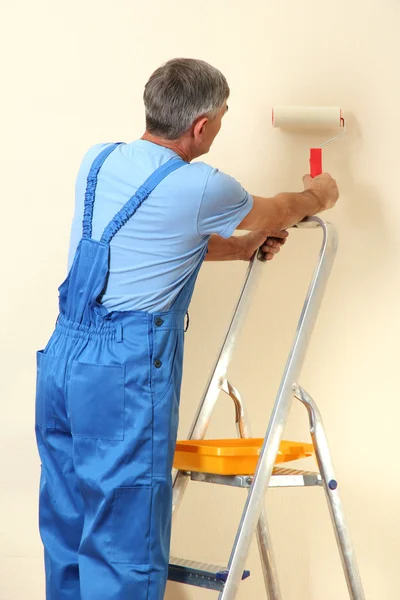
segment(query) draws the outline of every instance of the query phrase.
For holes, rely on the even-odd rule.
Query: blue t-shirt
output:
[[[211,233],[228,239],[252,208],[253,199],[235,179],[202,162],[195,162],[185,165],[165,178],[150,195],[133,216],[112,239],[110,246],[110,274],[102,302],[109,311],[139,310],[152,312],[168,310],[201,259]],[[106,160],[99,173],[94,205],[93,226],[93,239],[99,240],[106,226],[146,179],[160,166],[176,154],[171,150],[144,140],[139,140],[118,146]],[[82,233],[82,223],[87,175],[94,159],[107,144],[99,144],[90,149],[84,158],[76,181],[76,205],[72,226],[69,256],[69,269]]]

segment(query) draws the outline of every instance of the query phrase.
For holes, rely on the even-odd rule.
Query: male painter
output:
[[[250,195],[236,180],[205,163],[193,160],[207,153],[219,131],[228,107],[229,88],[225,77],[216,69],[201,60],[175,59],[156,69],[145,86],[146,131],[141,139],[128,143],[106,143],[93,146],[84,157],[77,179],[75,213],[72,226],[68,276],[59,289],[59,318],[45,350],[38,353],[36,416],[37,439],[42,465],[40,492],[40,530],[45,550],[46,592],[48,600],[162,600],[165,591],[169,554],[171,515],[171,471],[177,432],[186,315],[197,277],[204,260],[248,260],[260,245],[269,260],[278,252],[287,235],[285,230],[306,217],[332,207],[338,198],[337,184],[328,174],[304,179],[305,191],[266,198]],[[246,235],[234,237],[235,229],[248,230]]]

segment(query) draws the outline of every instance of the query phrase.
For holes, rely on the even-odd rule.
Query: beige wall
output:
[[[397,0],[289,0],[278,2],[224,0],[79,1],[24,0],[7,4],[1,39],[3,61],[1,83],[2,295],[1,427],[0,446],[0,599],[5,600],[38,600],[44,597],[40,543],[36,530],[36,498],[39,469],[33,434],[34,350],[44,344],[57,314],[56,287],[64,276],[76,170],[84,150],[95,141],[130,140],[142,134],[142,87],[150,72],[164,60],[178,55],[204,58],[219,67],[228,77],[232,91],[229,115],[207,161],[234,175],[253,193],[266,194],[299,189],[302,175],[307,169],[307,149],[317,138],[286,135],[269,127],[271,104],[342,105],[348,120],[348,136],[325,151],[325,166],[337,177],[342,191],[341,202],[329,216],[340,231],[340,250],[302,375],[302,384],[315,396],[324,415],[368,600],[395,600],[399,594],[400,490],[399,475],[398,341],[400,332],[399,241],[400,210],[398,176],[400,82],[398,76],[400,6]],[[280,258],[266,268],[265,277],[247,321],[232,368],[232,379],[248,400],[255,435],[263,435],[318,244],[315,232],[296,232]],[[285,600],[342,600],[346,592],[323,495],[319,490],[270,491],[267,502]],[[244,265],[207,265],[200,277],[192,308],[186,355],[180,436],[185,436],[244,273]],[[239,491],[191,485],[172,540],[175,554],[216,562],[226,561],[245,496]],[[217,410],[210,434],[217,436],[233,435],[232,409],[224,399]],[[263,598],[263,587],[254,546],[248,563],[254,574],[238,597]],[[286,436],[308,439],[305,412],[295,405]],[[216,597],[212,593],[169,587],[169,600],[184,600]]]

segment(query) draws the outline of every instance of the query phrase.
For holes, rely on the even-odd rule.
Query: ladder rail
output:
[[[306,408],[309,416],[310,430],[319,469],[324,484],[324,488],[337,543],[351,600],[365,600],[365,596],[352,542],[350,536],[334,470],[333,464],[320,412],[312,397],[300,386],[296,386],[295,396]]]
[[[264,262],[255,254],[251,259],[234,313],[211,376],[190,430],[188,439],[202,439],[208,427],[219,394],[222,386],[226,378],[228,368],[237,339],[240,330],[251,303],[252,296],[259,281],[261,273],[261,266]]]
[[[261,512],[285,426],[293,399],[293,387],[299,376],[311,335],[319,310],[334,260],[337,248],[337,234],[335,228],[329,223],[324,222],[318,217],[311,217],[304,223],[299,224],[298,227],[317,226],[321,227],[323,234],[322,244],[315,270],[311,280],[300,317],[292,346],[285,368],[265,437],[251,489],[246,502],[228,566],[229,574],[224,589],[219,595],[219,600],[234,600],[238,591],[241,575],[241,570],[247,556],[252,536],[255,530]]]
[[[260,278],[262,267],[265,261],[260,253],[255,253],[249,264],[238,300],[235,307],[232,319],[208,381],[198,409],[188,435],[186,439],[204,439],[221,389],[225,381],[228,368],[237,339],[240,330],[251,303],[251,299]],[[175,517],[189,480],[186,473],[179,471],[173,471],[173,493],[172,510]]]
[[[262,508],[260,516],[257,525],[257,541],[262,570],[265,587],[267,594],[269,600],[282,600],[282,596],[279,581],[278,573],[273,549],[271,536],[266,516],[265,508]],[[222,387],[223,391],[229,395],[234,402],[237,433],[239,438],[252,438],[250,422],[245,405],[244,404],[240,392],[226,379]]]

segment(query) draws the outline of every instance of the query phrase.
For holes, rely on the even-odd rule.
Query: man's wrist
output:
[[[208,248],[208,253],[206,256],[206,261],[222,261],[245,260],[246,250],[246,245],[245,236],[233,236],[227,239],[225,239],[215,234],[210,237]]]
[[[246,235],[240,236],[233,236],[229,238],[230,246],[230,256],[229,260],[246,260],[246,254],[247,244]]]
[[[304,196],[306,196],[311,207],[311,211],[309,216],[317,213],[322,211],[324,207],[324,203],[322,198],[320,194],[311,189],[307,189],[300,193]]]

